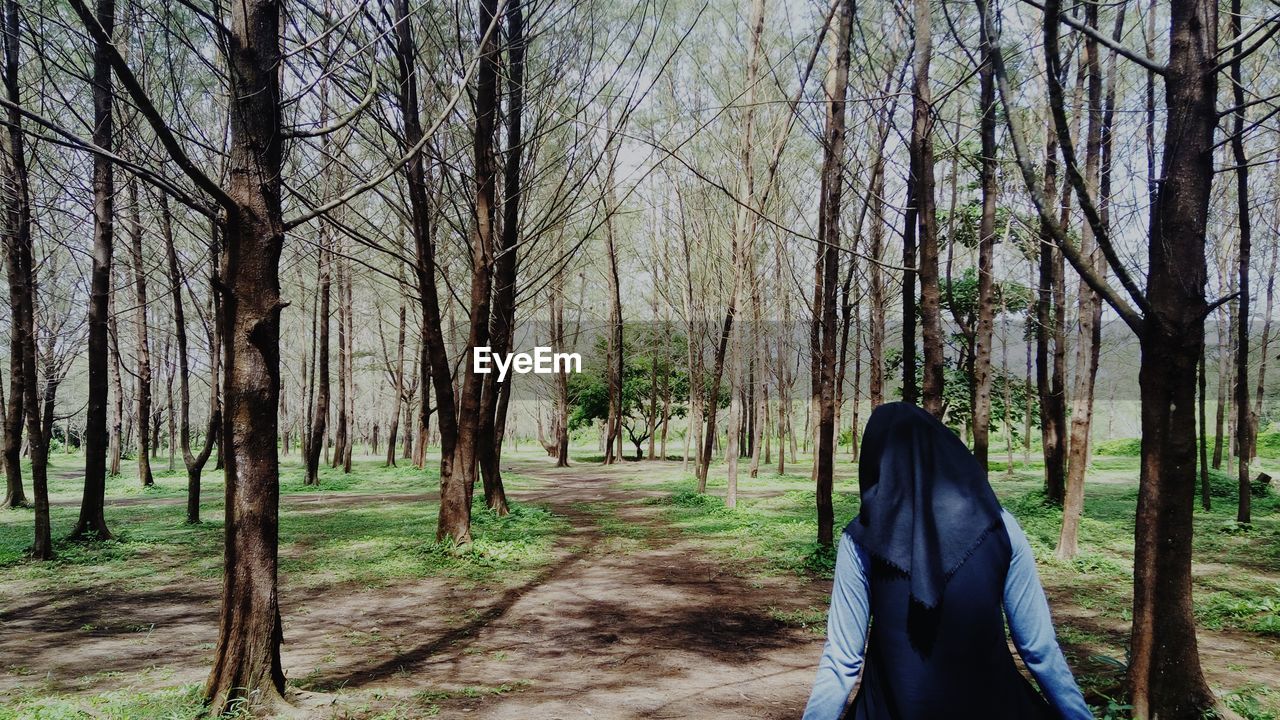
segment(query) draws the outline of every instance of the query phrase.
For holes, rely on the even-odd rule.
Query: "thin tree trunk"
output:
[[[763,33],[765,18],[764,0],[753,0],[751,4],[750,25],[751,40],[748,49],[746,76],[746,106],[740,153],[741,171],[739,192],[745,203],[736,208],[732,244],[732,294],[730,305],[735,309],[741,306],[746,290],[747,274],[750,270],[749,259],[754,251],[755,215],[747,212],[746,207],[755,203],[755,191],[753,165],[756,96],[761,37]],[[727,420],[726,507],[736,508],[738,478],[739,432],[742,428],[744,412],[742,394],[745,352],[742,323],[738,322],[731,328],[729,354],[728,352],[730,404]]]
[[[1271,257],[1266,277],[1266,296],[1258,355],[1259,361],[1253,413],[1254,441],[1256,447],[1256,432],[1262,411],[1266,387],[1266,371],[1271,338],[1272,321],[1275,308],[1275,282],[1277,267],[1277,260],[1280,255],[1280,242],[1273,242],[1271,249]]]
[[[994,72],[990,57],[991,42],[982,23],[980,32],[982,51],[980,62],[981,207],[978,244],[978,282],[977,319],[974,335],[972,413],[973,452],[984,471],[988,466],[992,381],[991,358],[995,312],[994,254],[996,241],[997,182],[996,107]],[[978,12],[985,17],[987,0],[978,0]]]
[[[943,353],[944,341],[941,322],[936,206],[935,201],[934,156],[932,137],[933,121],[932,97],[929,82],[932,51],[931,12],[929,0],[913,0],[914,38],[912,97],[913,101],[913,118],[910,144],[913,171],[919,246],[920,314],[924,361],[921,394],[923,408],[940,419],[943,413]]]
[[[397,315],[398,319],[397,350],[396,363],[393,375],[393,402],[387,434],[386,466],[391,467],[396,466],[396,453],[398,438],[399,420],[402,406],[405,401],[404,351],[405,347],[407,330],[406,317],[407,312],[403,296],[401,296]]]
[[[108,444],[107,415],[109,372],[108,316],[110,312],[111,272],[114,232],[114,163],[96,153],[93,160],[94,218],[94,236],[88,324],[88,395],[85,424],[85,477],[80,515],[71,534],[72,539],[108,539],[112,537],[104,519],[105,487]],[[108,48],[95,45],[93,60],[94,143],[107,151],[113,149],[114,133],[112,112],[113,96]],[[115,15],[115,0],[97,0],[95,17],[107,35],[114,35]]]
[[[1064,499],[1066,482],[1064,430],[1066,426],[1066,410],[1064,380],[1064,354],[1063,329],[1058,320],[1061,303],[1056,289],[1060,283],[1063,273],[1061,252],[1057,249],[1046,221],[1042,221],[1040,229],[1040,252],[1038,262],[1038,285],[1036,305],[1036,376],[1041,412],[1041,436],[1045,473],[1045,496],[1050,504],[1061,505]],[[1057,134],[1050,128],[1046,142],[1045,161],[1044,196],[1048,207],[1058,206],[1056,181],[1057,161]]]
[[[1211,510],[1211,490],[1208,459],[1206,413],[1206,390],[1207,386],[1206,369],[1206,352],[1202,346],[1199,360],[1198,377],[1198,430],[1199,462],[1202,508],[1207,512]]]
[[[107,320],[109,355],[108,363],[112,400],[112,413],[108,452],[109,467],[108,474],[112,476],[120,476],[124,441],[124,389],[122,376],[117,323],[114,311],[114,302],[115,292],[110,292],[108,300],[108,316]]]
[[[160,197],[161,216],[173,310],[174,331],[177,349],[179,384],[179,437],[187,479],[187,524],[200,523],[201,475],[216,443],[221,417],[218,383],[220,349],[218,323],[214,324],[210,347],[211,370],[209,419],[204,439],[204,447],[196,454],[192,452],[190,427],[189,350],[182,290],[185,278],[179,265],[173,237],[169,207],[165,196]],[[220,252],[215,230],[212,251],[215,259]],[[217,288],[216,276],[212,285]]]
[[[823,157],[819,219],[819,236],[824,244],[819,248],[820,290],[814,297],[821,297],[821,303],[814,306],[814,313],[821,316],[820,361],[818,366],[819,394],[819,413],[815,465],[818,525],[818,544],[830,548],[834,540],[834,515],[832,499],[835,449],[835,401],[837,340],[837,318],[836,299],[841,241],[839,229],[843,180],[844,141],[846,121],[846,97],[851,54],[849,43],[855,8],[853,1],[841,2],[838,28],[833,37],[832,62],[825,87],[827,111],[823,142]]]
[[[134,279],[136,310],[135,320],[137,363],[138,465],[139,479],[142,486],[148,487],[154,484],[150,462],[151,432],[152,381],[148,329],[148,305],[146,272],[143,265],[142,234],[139,199],[136,180],[131,179],[126,183],[130,234],[132,268]]]
[[[1077,555],[1079,523],[1083,512],[1085,478],[1090,457],[1090,441],[1096,380],[1099,361],[1101,321],[1101,297],[1082,279],[1078,287],[1079,309],[1075,386],[1072,399],[1066,490],[1064,501],[1063,520],[1055,553],[1059,559],[1070,560]],[[1104,227],[1108,222],[1110,181],[1109,152],[1110,119],[1113,112],[1114,91],[1108,92],[1107,107],[1103,107],[1103,77],[1097,41],[1090,37],[1085,40],[1081,66],[1087,78],[1088,126],[1086,145],[1085,184],[1090,194],[1100,196],[1099,210]],[[1080,252],[1100,275],[1105,272],[1105,265],[1090,223],[1084,225]],[[1090,4],[1085,7],[1085,24],[1096,30],[1098,26],[1098,5]],[[1113,39],[1120,35],[1124,14],[1121,6]]]
[[[1249,202],[1249,164],[1244,147],[1245,118],[1246,112],[1244,87],[1242,77],[1242,59],[1238,58],[1231,63],[1230,74],[1234,110],[1231,144],[1235,167],[1237,210],[1239,235],[1238,272],[1239,297],[1237,315],[1235,399],[1237,418],[1236,445],[1237,449],[1238,495],[1237,523],[1244,524],[1251,523],[1251,488],[1250,467],[1253,425],[1248,378],[1249,372],[1250,300],[1250,266],[1252,238]],[[1242,0],[1231,0],[1229,23],[1231,36],[1242,44]]]
[[[331,285],[330,270],[332,262],[329,246],[330,239],[327,223],[321,223],[319,230],[318,268],[319,284],[318,336],[317,347],[316,394],[305,466],[304,484],[314,486],[319,484],[319,467],[326,434],[330,400],[330,339]]]
[[[16,388],[11,382],[11,390],[21,394],[20,408],[26,421],[27,445],[31,462],[34,503],[34,540],[30,553],[33,558],[43,560],[54,558],[51,534],[47,480],[48,439],[43,432],[42,408],[37,390],[36,340],[34,319],[36,283],[32,241],[32,225],[25,144],[21,115],[17,109],[21,104],[19,73],[20,32],[18,3],[14,0],[6,0],[4,7],[4,81],[7,100],[10,104],[7,115],[9,153],[4,204],[7,230],[4,234],[12,315],[10,348],[17,348],[19,357],[17,369],[22,381]],[[10,473],[20,473],[17,452],[5,458]],[[11,425],[6,434],[7,442],[17,445],[19,434]],[[11,396],[11,411],[15,406]]]

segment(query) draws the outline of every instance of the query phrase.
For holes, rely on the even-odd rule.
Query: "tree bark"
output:
[[[136,180],[131,179],[126,182],[129,219],[131,260],[134,282],[136,310],[135,321],[137,364],[138,469],[141,486],[151,487],[154,483],[150,462],[152,439],[151,435],[152,385],[148,325],[148,299],[146,273],[143,264],[141,212]]]
[[[494,293],[490,335],[493,353],[505,354],[511,352],[514,334],[519,241],[521,236],[522,171],[525,49],[523,8],[520,0],[511,0],[506,8],[508,105],[505,114],[507,135],[502,206],[502,224],[494,270]],[[511,377],[499,383],[495,372],[484,377],[480,413],[479,444],[479,460],[487,507],[502,517],[509,511],[501,475],[500,462],[507,404],[504,399],[509,398]]]
[[[752,0],[750,16],[750,41],[746,66],[746,106],[740,153],[741,170],[739,192],[744,202],[736,207],[732,243],[732,294],[730,306],[739,308],[746,292],[747,274],[750,270],[749,259],[754,251],[755,215],[747,211],[747,206],[755,204],[755,188],[752,162],[754,147],[755,115],[760,48],[765,19],[764,0]],[[739,432],[743,424],[744,407],[742,398],[743,366],[746,354],[741,322],[731,328],[729,353],[728,351],[730,403],[727,421],[726,480],[726,507],[736,508],[738,478]]]
[[[494,140],[498,108],[498,33],[489,29],[496,22],[497,0],[480,0],[478,7],[479,60],[475,96],[476,113],[473,137],[473,158],[475,170],[475,203],[471,244],[472,275],[471,279],[468,338],[465,347],[469,357],[473,348],[488,345],[496,216],[496,199],[497,165],[494,150]],[[451,473],[446,477],[443,472],[437,535],[439,541],[449,540],[462,546],[471,543],[470,519],[480,440],[478,422],[484,380],[467,357],[465,361],[458,410],[458,433]]]
[[[1251,506],[1252,488],[1250,474],[1250,463],[1253,445],[1253,420],[1251,408],[1249,381],[1250,293],[1250,265],[1252,237],[1249,201],[1249,165],[1244,146],[1245,120],[1245,94],[1242,77],[1242,60],[1234,50],[1238,57],[1231,63],[1230,74],[1234,110],[1231,144],[1235,169],[1237,210],[1239,235],[1238,272],[1239,297],[1237,315],[1235,399],[1237,418],[1236,444],[1237,448],[1238,496],[1237,522],[1245,525],[1251,523]],[[1231,34],[1242,46],[1242,0],[1232,0],[1229,21]]]
[[[211,373],[210,382],[209,417],[204,439],[204,446],[197,454],[192,452],[190,426],[189,349],[182,289],[185,279],[177,257],[167,199],[161,195],[160,207],[171,295],[179,381],[179,437],[187,479],[186,523],[200,524],[201,474],[217,441],[221,416],[218,382],[220,345],[218,325],[215,321],[210,345]],[[215,231],[211,250],[215,259],[220,254]],[[217,283],[216,274],[211,285],[216,289]]]
[[[826,118],[823,140],[823,159],[819,216],[819,237],[823,243],[818,249],[821,286],[815,298],[821,297],[821,303],[813,309],[816,315],[820,313],[820,349],[818,368],[819,394],[817,445],[815,453],[818,530],[818,544],[831,548],[834,538],[833,484],[835,445],[835,396],[838,336],[836,299],[841,242],[839,228],[843,182],[846,99],[851,54],[849,43],[855,8],[853,0],[841,3],[838,28],[832,39],[832,62],[825,86]]]
[[[1038,262],[1038,285],[1036,305],[1036,379],[1041,411],[1041,429],[1042,451],[1045,468],[1045,493],[1047,502],[1060,506],[1065,498],[1066,475],[1065,465],[1066,451],[1064,432],[1066,424],[1065,371],[1065,345],[1060,317],[1064,309],[1057,289],[1063,281],[1063,259],[1046,222],[1042,220],[1040,228],[1040,252]],[[1046,142],[1045,161],[1044,196],[1049,207],[1057,206],[1057,148],[1056,133],[1050,128]]]
[[[4,85],[9,106],[6,121],[8,128],[8,162],[4,203],[5,224],[4,235],[12,315],[10,348],[16,348],[18,356],[17,373],[21,378],[20,384],[11,384],[11,391],[21,394],[20,410],[26,424],[28,454],[31,459],[32,481],[34,501],[34,540],[29,554],[35,559],[46,560],[54,557],[51,535],[47,481],[48,438],[43,429],[42,407],[37,389],[38,377],[35,326],[35,268],[33,259],[32,226],[25,139],[22,129],[22,116],[17,109],[21,104],[19,73],[20,31],[18,2],[6,0],[4,7]],[[11,478],[16,472],[20,489],[20,469],[17,451],[6,456],[6,465]],[[20,429],[10,425],[6,432],[6,441],[13,446],[19,445]],[[10,410],[15,409],[14,399],[11,395]]]
[[[316,394],[306,458],[304,484],[312,486],[319,485],[319,467],[326,434],[330,400],[330,351],[331,280],[330,271],[332,261],[329,249],[329,233],[327,224],[322,223],[319,229],[320,233],[318,255],[319,296],[316,380]]]
[[[214,664],[203,691],[213,715],[233,710],[242,703],[265,712],[281,700],[285,682],[280,656],[282,632],[277,585],[279,480],[277,446],[277,411],[280,388],[279,343],[281,302],[278,270],[284,235],[281,205],[282,138],[280,78],[281,9],[279,0],[248,0],[230,5],[231,35],[227,43],[231,106],[228,198],[222,264],[223,371],[226,505],[224,580]]]
[[[104,514],[107,451],[109,443],[107,426],[109,371],[108,317],[110,310],[111,276],[114,230],[114,165],[108,158],[95,154],[93,159],[94,219],[94,235],[88,325],[88,395],[85,425],[85,478],[79,519],[71,534],[72,539],[110,539],[112,535],[106,525]],[[109,151],[113,148],[114,134],[112,113],[113,96],[108,48],[95,45],[93,60],[94,143]],[[108,36],[114,34],[115,16],[115,0],[98,0],[95,12],[97,20]]]
[[[1147,296],[1152,312],[1141,333],[1142,461],[1135,539],[1135,589],[1129,672],[1135,718],[1196,719],[1216,704],[1201,671],[1191,601],[1191,572],[1196,448],[1194,407],[1197,359],[1204,340],[1204,319],[1207,313],[1205,247],[1213,171],[1212,150],[1216,123],[1217,76],[1210,71],[1217,53],[1217,5],[1211,0],[1173,0],[1170,6],[1170,48],[1165,87],[1168,116],[1162,163],[1164,174],[1151,215]]]
[[[934,155],[932,139],[933,115],[929,77],[932,51],[931,12],[929,0],[913,0],[914,40],[912,97],[913,101],[913,118],[910,145],[912,161],[919,246],[920,314],[924,363],[921,397],[923,409],[940,418],[943,414],[943,360],[944,337],[942,333],[935,194]],[[914,373],[914,368],[906,368],[908,372]]]
[[[991,43],[986,32],[985,23],[981,23],[980,94],[981,114],[980,125],[981,147],[981,210],[979,228],[978,295],[977,321],[974,335],[973,398],[972,430],[973,434],[973,452],[984,472],[988,466],[992,381],[991,358],[995,311],[994,254],[996,239],[997,180],[996,105],[994,73],[991,58]],[[986,16],[986,0],[978,0],[979,14]]]
[[[1059,559],[1068,560],[1077,555],[1079,523],[1083,512],[1085,478],[1090,457],[1091,432],[1101,336],[1102,298],[1082,279],[1078,287],[1079,309],[1075,386],[1072,399],[1066,487],[1063,508],[1063,520],[1055,553]],[[1109,90],[1105,110],[1103,106],[1103,81],[1098,42],[1090,36],[1085,39],[1081,64],[1087,79],[1088,126],[1086,144],[1085,185],[1089,192],[1099,196],[1099,210],[1104,227],[1109,221],[1110,162],[1110,121],[1113,113],[1114,89]],[[1105,265],[1092,225],[1086,222],[1082,232],[1081,252],[1100,276],[1105,274]],[[1096,31],[1099,25],[1097,4],[1088,4],[1085,9],[1085,24]],[[1122,4],[1118,11],[1113,39],[1118,38],[1122,30],[1124,8]]]
[[[385,464],[389,467],[396,467],[396,452],[398,440],[399,420],[402,406],[405,402],[406,387],[404,365],[404,354],[407,330],[406,317],[407,312],[403,296],[401,296],[397,314],[398,322],[397,347],[396,362],[393,373],[393,403],[388,426],[386,459]]]
[[[117,476],[121,473],[121,463],[124,441],[123,431],[124,417],[124,387],[121,375],[121,363],[117,323],[114,311],[114,301],[115,295],[114,291],[109,294],[107,326],[108,331],[109,367],[112,401],[112,412],[108,453],[109,466],[108,475]]]

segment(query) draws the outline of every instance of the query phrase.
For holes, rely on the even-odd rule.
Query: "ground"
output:
[[[680,460],[632,462],[607,467],[585,456],[563,470],[527,447],[507,454],[506,475],[514,515],[500,519],[478,509],[475,547],[461,556],[433,544],[436,475],[408,467],[386,469],[372,457],[361,459],[350,476],[326,469],[319,490],[303,487],[296,457],[286,457],[282,482],[281,598],[285,633],[283,660],[294,700],[304,717],[329,718],[796,718],[803,706],[821,649],[831,558],[815,547],[808,465],[761,468],[758,479],[742,479],[740,508],[723,508],[723,481],[713,466],[710,496],[700,496]],[[108,522],[120,540],[96,546],[61,545],[55,563],[27,562],[20,551],[30,540],[30,511],[0,512],[0,718],[193,717],[212,655],[221,562],[221,483],[208,474],[201,526],[183,525],[185,475],[161,472],[156,488],[143,491],[127,476],[110,480]],[[1051,559],[1059,515],[1038,500],[1038,467],[1015,461],[1012,475],[993,469],[993,485],[1026,529],[1035,547],[1063,645],[1098,716],[1124,717],[1119,698],[1130,591],[1135,459],[1099,456],[1091,472],[1081,558],[1069,564]],[[1230,497],[1218,497],[1212,513],[1198,513],[1196,596],[1203,660],[1210,682],[1242,715],[1260,720],[1280,714],[1280,529],[1273,500],[1260,501],[1254,528],[1242,531],[1227,523],[1235,509]],[[59,454],[53,471],[54,533],[68,532],[78,510],[80,457]],[[841,461],[836,515],[847,519],[856,507],[854,465]]]

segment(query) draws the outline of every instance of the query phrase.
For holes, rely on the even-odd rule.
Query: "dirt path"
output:
[[[555,719],[696,718],[743,716],[765,719],[797,717],[804,704],[821,647],[822,637],[774,619],[776,612],[803,608],[824,600],[825,585],[793,578],[748,582],[661,522],[658,507],[632,502],[648,494],[616,489],[613,482],[629,473],[626,468],[558,471],[539,465],[520,465],[512,470],[548,481],[548,488],[519,494],[517,499],[543,504],[569,519],[573,526],[558,559],[532,582],[480,602],[463,625],[426,632],[421,604],[412,616],[387,617],[383,606],[361,612],[382,637],[396,636],[395,653],[376,650],[360,661],[318,673],[314,684],[322,691],[360,688],[362,695],[376,689],[400,697],[429,688],[442,717]],[[604,531],[600,519],[613,512],[631,531],[643,527],[643,537],[622,542]]]

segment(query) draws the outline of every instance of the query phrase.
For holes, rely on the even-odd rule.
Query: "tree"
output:
[[[3,48],[4,52],[3,77],[8,108],[6,123],[10,129],[4,162],[5,185],[3,238],[6,254],[12,323],[11,346],[18,355],[17,369],[11,363],[11,371],[22,378],[17,388],[11,383],[11,391],[20,394],[21,400],[16,406],[25,420],[28,451],[30,456],[35,510],[34,539],[30,554],[35,559],[46,560],[54,557],[51,535],[47,481],[48,437],[45,431],[44,410],[38,390],[37,341],[35,328],[36,276],[32,244],[32,224],[27,157],[22,123],[19,73],[20,29],[19,7],[16,0],[6,0],[3,7],[4,35]],[[12,454],[6,453],[6,467],[10,477],[17,473],[20,490],[20,470],[16,449]],[[18,442],[20,431],[11,424],[6,430],[6,441],[12,445]],[[15,409],[15,398],[10,397],[10,413]],[[10,482],[11,505],[16,503]]]
[[[198,454],[192,452],[191,443],[190,418],[191,403],[189,381],[190,375],[188,341],[182,289],[186,279],[180,267],[174,241],[171,216],[167,199],[161,195],[160,201],[161,219],[170,287],[179,381],[179,438],[188,479],[186,520],[187,524],[198,524],[200,520],[201,474],[217,441],[221,419],[218,376],[220,347],[219,324],[215,321],[210,335],[209,352],[211,366],[209,400],[209,420],[204,436],[204,445]],[[218,243],[215,236],[211,253],[215,269],[219,253]],[[212,270],[211,286],[215,288],[218,284],[216,270]]]
[[[1204,320],[1207,315],[1205,244],[1212,174],[1213,133],[1217,122],[1216,100],[1217,8],[1207,0],[1173,0],[1170,10],[1169,62],[1162,66],[1129,51],[1126,55],[1165,77],[1165,106],[1169,112],[1161,163],[1165,175],[1151,208],[1146,291],[1141,291],[1117,257],[1077,164],[1066,121],[1060,79],[1059,31],[1060,3],[1050,0],[1045,5],[1045,52],[1051,109],[1067,176],[1110,267],[1136,308],[1100,277],[1049,214],[1017,129],[1007,75],[999,48],[993,53],[1001,95],[1024,182],[1043,220],[1053,231],[1056,244],[1095,291],[1102,295],[1138,337],[1143,358],[1139,370],[1142,440],[1138,507],[1135,531],[1134,616],[1130,645],[1129,681],[1135,718],[1199,718],[1216,703],[1200,667],[1190,596],[1192,521],[1196,477],[1195,396],[1197,364],[1204,339]],[[991,16],[982,18],[991,33]]]
[[[837,29],[832,39],[832,61],[825,85],[826,120],[823,135],[823,158],[820,193],[819,234],[822,244],[818,250],[815,296],[815,326],[821,329],[812,350],[818,357],[816,379],[819,389],[817,446],[815,450],[815,471],[817,490],[818,544],[830,548],[834,540],[834,513],[832,501],[835,452],[835,400],[837,340],[836,299],[841,244],[839,224],[843,183],[846,116],[846,95],[851,54],[850,38],[855,10],[852,0],[841,4]]]
[[[79,519],[71,534],[72,539],[92,537],[103,540],[111,538],[103,513],[105,498],[106,460],[109,441],[107,428],[108,376],[109,349],[108,340],[108,318],[110,311],[111,275],[114,232],[114,164],[101,154],[93,157],[94,221],[94,240],[89,311],[88,365],[89,381],[85,431],[85,470],[84,489]],[[113,147],[113,95],[108,47],[95,45],[93,56],[94,143],[108,151]],[[115,0],[97,0],[96,18],[108,38],[114,34],[115,16]]]
[[[214,665],[203,691],[213,715],[244,704],[267,711],[283,700],[284,676],[280,660],[282,634],[277,587],[278,505],[279,494],[277,412],[279,401],[279,314],[285,305],[281,300],[278,268],[285,228],[281,205],[282,131],[280,108],[280,3],[276,0],[250,0],[232,5],[225,48],[229,83],[229,169],[227,187],[220,186],[191,160],[118,50],[111,45],[110,58],[115,74],[175,164],[221,208],[225,246],[220,273],[222,299],[223,372],[226,508],[224,578]],[[111,42],[82,0],[69,1],[97,43]]]

